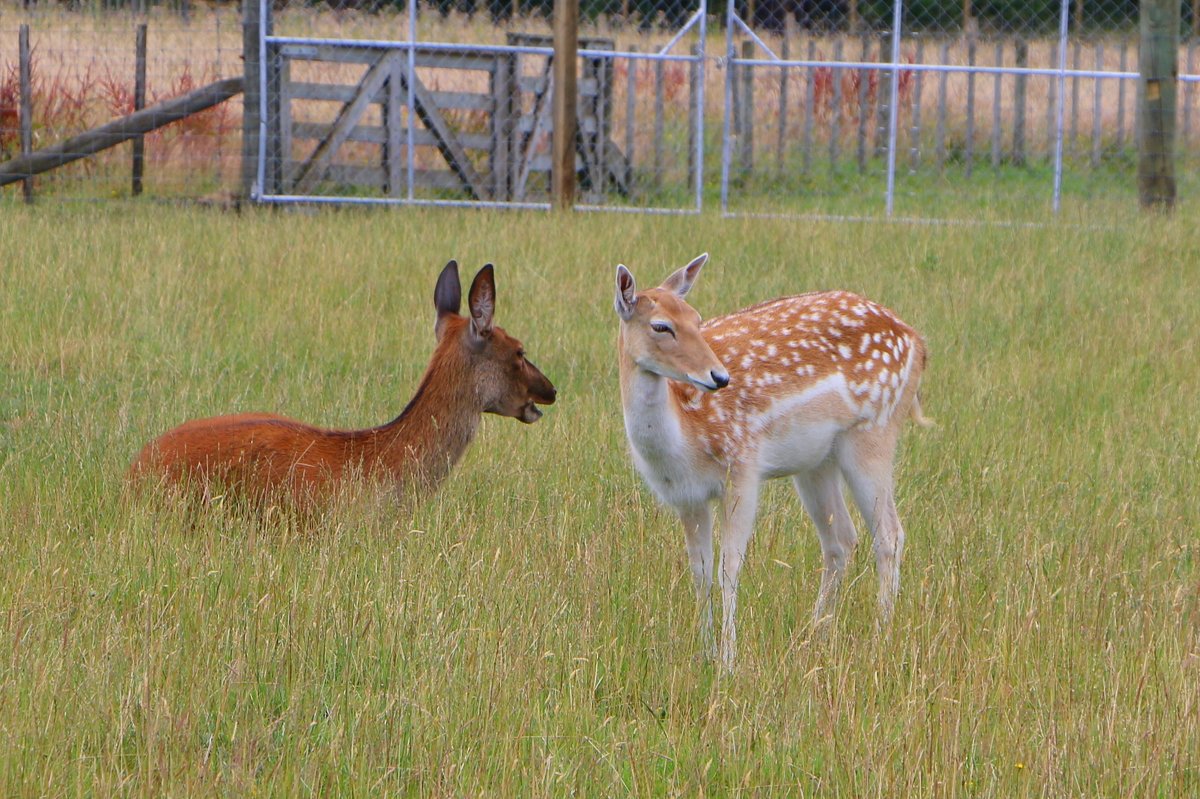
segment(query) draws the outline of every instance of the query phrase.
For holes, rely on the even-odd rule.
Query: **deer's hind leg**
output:
[[[793,484],[807,513],[813,520],[821,546],[823,559],[822,578],[813,617],[814,624],[819,625],[828,620],[836,606],[838,590],[850,556],[857,542],[857,533],[846,505],[837,463],[831,457],[811,471],[798,473],[793,478]]]
[[[872,537],[879,584],[879,600],[880,620],[885,625],[890,621],[899,587],[899,570],[905,539],[905,533],[895,505],[893,467],[896,444],[895,432],[887,430],[857,430],[847,435],[839,444],[836,451],[839,464]]]

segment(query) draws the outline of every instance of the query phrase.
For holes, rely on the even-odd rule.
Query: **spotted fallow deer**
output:
[[[492,264],[485,265],[475,277],[468,295],[469,319],[459,315],[461,292],[456,261],[450,261],[439,275],[434,292],[436,346],[416,393],[399,417],[384,425],[364,430],[328,430],[271,414],[249,413],[188,421],[146,444],[130,468],[130,478],[140,483],[151,477],[168,484],[180,484],[209,498],[215,488],[258,504],[267,498],[304,507],[329,495],[344,478],[354,474],[395,484],[399,488],[436,489],[471,443],[483,413],[494,413],[532,424],[543,415],[537,406],[554,403],[557,390],[526,357],[521,343],[494,324],[495,290]]]
[[[656,287],[638,293],[632,273],[623,265],[617,266],[615,308],[620,319],[618,342],[620,382],[626,431],[635,465],[659,500],[676,511],[682,523],[700,612],[701,643],[707,658],[716,657],[711,604],[713,503],[719,501],[723,510],[719,571],[723,608],[720,658],[731,669],[736,651],[735,619],[738,579],[752,531],[762,481],[790,475],[804,507],[815,523],[823,554],[823,571],[813,622],[826,620],[857,536],[844,499],[839,473],[845,480],[872,534],[879,582],[878,602],[884,624],[890,618],[899,584],[899,564],[905,536],[894,503],[893,464],[899,434],[907,416],[928,425],[919,408],[918,390],[927,355],[922,337],[887,308],[846,291],[817,292],[776,299],[704,322],[684,299],[708,258],[704,253]]]

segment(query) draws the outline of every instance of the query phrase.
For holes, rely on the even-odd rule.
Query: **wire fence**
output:
[[[678,0],[585,0],[581,4],[577,170],[581,207],[689,213],[714,206],[730,214],[898,215],[931,218],[989,215],[1024,219],[1110,197],[1134,200],[1137,128],[1137,5],[1131,2],[1064,0],[977,3],[739,0],[730,5]],[[127,113],[135,107],[138,26],[146,25],[146,104],[185,93],[205,83],[242,74],[244,46],[261,48],[264,146],[253,177],[258,198],[270,201],[548,206],[552,73],[551,1],[270,2],[271,28],[259,42],[245,42],[238,5],[0,4],[0,163],[21,153],[19,29],[28,25],[33,150]],[[236,197],[243,189],[242,103],[238,98],[144,136],[144,191],[156,195]],[[127,194],[134,186],[132,145],[123,145],[34,178],[38,197],[96,199]],[[1198,134],[1196,24],[1191,4],[1183,5],[1177,138],[1182,173],[1194,164]]]

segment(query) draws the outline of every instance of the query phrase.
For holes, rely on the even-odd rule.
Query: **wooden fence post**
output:
[[[754,68],[747,64],[742,64],[738,76],[742,85],[741,98],[743,128],[739,138],[741,165],[743,172],[748,175],[753,170],[755,109],[753,96],[754,92]],[[742,41],[742,59],[754,59],[756,55],[756,44],[751,41]]]
[[[146,91],[147,27],[147,23],[143,22],[138,25],[136,30],[134,111],[140,111],[145,107]],[[144,159],[145,141],[144,134],[132,139],[132,162],[131,191],[134,196],[140,195],[143,190]]]
[[[29,37],[29,28],[27,24],[22,24],[19,29],[19,89],[20,93],[19,108],[20,143],[22,156],[29,156],[32,151],[32,94],[31,51]],[[32,174],[22,180],[24,201],[31,204],[34,199]]]
[[[1015,102],[1014,125],[1012,145],[1012,160],[1014,165],[1021,166],[1026,165],[1026,115],[1028,74],[1018,74],[1015,78]],[[1015,62],[1017,67],[1023,69],[1028,67],[1028,41],[1023,37],[1017,37],[1015,44]]]
[[[1141,0],[1139,66],[1141,85],[1140,99],[1142,124],[1139,142],[1138,177],[1139,199],[1142,209],[1169,211],[1173,209],[1176,193],[1174,155],[1176,103],[1176,80],[1178,65],[1178,39],[1180,6],[1176,0]]]
[[[975,124],[975,80],[976,74],[972,71],[967,74],[968,81],[967,96],[965,144],[965,177],[971,177],[973,171]],[[974,33],[968,33],[968,66],[972,67],[976,66],[976,55],[977,41]]]
[[[551,199],[554,208],[561,211],[573,209],[576,193],[576,175],[575,171],[577,114],[578,24],[579,0],[555,0],[554,11],[553,113]]]

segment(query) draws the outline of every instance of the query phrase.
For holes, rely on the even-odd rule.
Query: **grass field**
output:
[[[1191,218],[1021,230],[585,215],[390,212],[232,213],[149,205],[4,207],[0,219],[0,786],[0,796],[182,796],[186,795],[1179,797],[1200,794],[1200,346],[1200,262]],[[907,431],[898,470],[899,506],[909,536],[894,627],[874,632],[874,570],[867,540],[858,547],[833,634],[814,641],[807,625],[820,576],[816,536],[786,482],[768,489],[742,581],[739,664],[731,677],[695,659],[694,606],[680,531],[644,490],[626,455],[614,358],[613,264],[624,260],[646,285],[702,249],[713,256],[691,299],[708,316],[779,294],[829,287],[853,288],[889,305],[926,335],[931,355],[922,401],[937,428]],[[439,496],[414,505],[344,504],[305,530],[216,510],[192,527],[181,513],[122,499],[123,472],[143,441],[188,417],[258,408],[333,426],[369,426],[399,414],[432,348],[433,279],[450,256],[471,272],[488,259],[497,263],[498,318],[560,389],[560,401],[532,428],[492,416]]]

